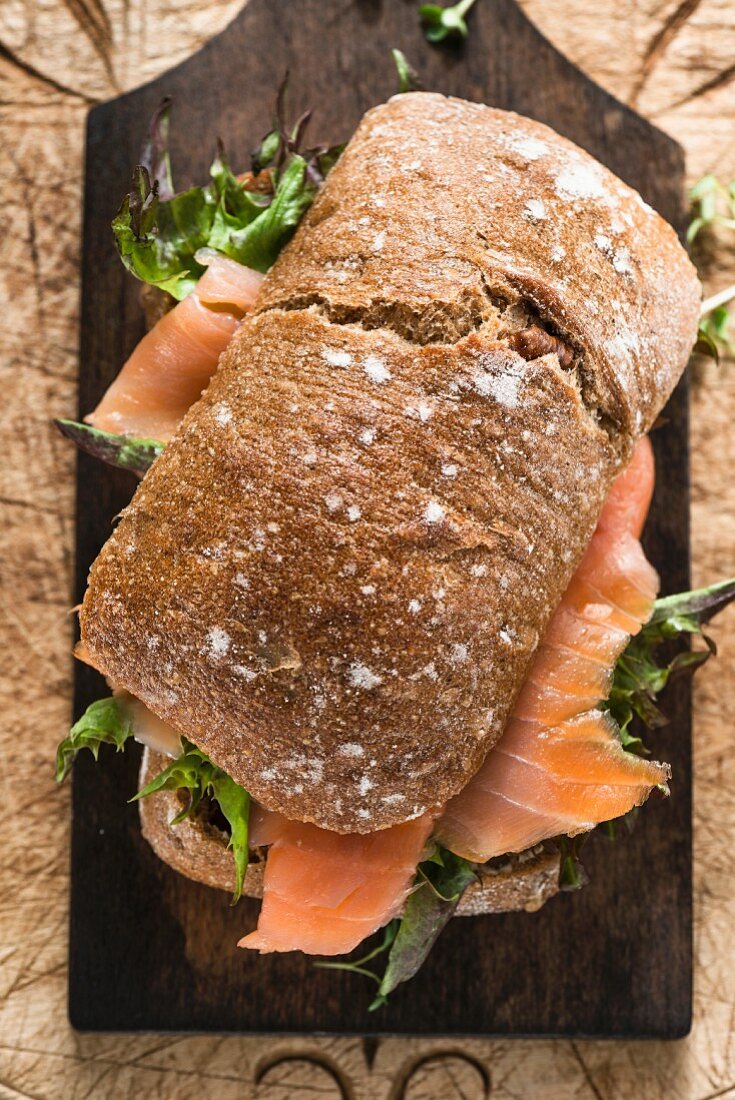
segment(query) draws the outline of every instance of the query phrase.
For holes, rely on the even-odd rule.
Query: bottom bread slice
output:
[[[161,791],[139,801],[142,834],[158,857],[178,872],[193,880],[231,893],[234,888],[234,867],[232,855],[227,846],[229,837],[208,805],[201,812],[172,827],[171,820],[185,805],[183,792]],[[536,911],[559,890],[559,852],[541,845],[527,851],[491,861],[479,869],[478,880],[470,885],[461,898],[455,916],[468,916],[524,910],[530,912]],[[244,882],[243,893],[251,897],[262,897],[267,848],[253,849]],[[146,748],[143,755],[140,774],[141,787],[166,768],[167,758]]]

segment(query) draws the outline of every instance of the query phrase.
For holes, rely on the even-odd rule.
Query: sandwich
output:
[[[346,148],[302,150],[304,125],[277,124],[258,147],[249,173],[235,176],[220,148],[208,186],[176,194],[166,153],[167,107],[154,120],[150,140],[113,228],[125,266],[144,283],[152,327],[85,424],[59,423],[84,448],[143,478],[90,572],[76,655],[103,674],[112,693],[89,708],[58,748],[57,775],[63,778],[79,749],[144,743],[138,796],[143,835],[174,870],[223,891],[263,898],[257,928],[243,930],[244,949],[346,956],[381,928],[387,961],[374,1006],[416,971],[451,916],[538,908],[561,888],[579,885],[578,843],[595,828],[629,816],[650,797],[667,795],[670,768],[646,754],[641,727],[663,721],[655,700],[671,674],[703,661],[709,650],[661,655],[660,642],[695,633],[735,594],[734,582],[658,599],[658,577],[639,543],[656,474],[648,436],[689,359],[698,330],[701,284],[673,229],[632,190],[586,153],[539,122],[479,104],[413,91],[368,111]]]

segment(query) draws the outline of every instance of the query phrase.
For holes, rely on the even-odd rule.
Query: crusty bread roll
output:
[[[535,647],[589,539],[606,493],[638,435],[650,427],[687,361],[696,331],[700,292],[696,275],[673,231],[640,197],[582,151],[538,123],[475,104],[419,93],[398,97],[368,113],[289,246],[265,279],[255,314],[243,322],[208,389],[143,482],[94,566],[80,618],[83,642],[95,666],[197,744],[265,806],[337,831],[371,831],[402,821],[444,802],[464,785],[499,737]]]
[[[178,797],[185,798],[185,792],[162,791],[139,801],[142,832],[157,856],[175,870],[196,881],[232,893],[235,885],[234,862],[228,845],[229,835],[216,823],[208,820],[206,813],[199,813],[172,827],[171,820],[185,805]],[[462,895],[455,916],[476,915],[522,910],[535,911],[559,890],[559,852],[539,844],[535,849],[494,861],[478,869],[478,880],[471,883]],[[243,886],[243,894],[255,898],[262,897],[267,849],[252,850]],[[169,762],[168,758],[145,748],[140,773],[141,788],[163,770]]]

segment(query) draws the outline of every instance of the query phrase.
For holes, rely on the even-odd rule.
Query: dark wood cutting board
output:
[[[137,752],[103,753],[99,766],[83,753],[74,772],[69,1006],[72,1024],[81,1029],[231,1030],[253,1032],[480,1035],[681,1036],[689,1029],[691,1004],[691,821],[689,688],[680,681],[666,695],[671,724],[651,739],[655,753],[673,764],[672,798],[647,804],[632,835],[612,843],[600,837],[590,842],[585,860],[592,882],[584,891],[555,897],[540,913],[453,920],[418,977],[394,995],[389,1008],[367,1014],[372,989],[359,976],[318,970],[302,955],[261,957],[235,948],[238,938],[255,924],[258,903],[244,901],[232,909],[226,895],[189,882],[160,863],[139,835],[137,808],[126,803],[136,788]],[[552,48],[510,0],[481,0],[471,14],[471,38],[461,51],[436,50],[423,41],[413,1],[390,0],[252,0],[231,26],[188,61],[154,82],[90,112],[87,136],[80,391],[80,414],[91,410],[144,331],[137,285],[118,263],[108,225],[127,187],[150,116],[164,94],[174,97],[171,149],[178,186],[204,181],[218,135],[224,139],[234,165],[247,167],[249,151],[268,127],[276,86],[290,68],[292,108],[314,108],[313,138],[333,141],[349,137],[366,108],[391,96],[397,85],[389,48],[399,46],[417,66],[428,88],[518,111],[546,122],[584,147],[636,188],[670,221],[681,228],[683,153],[671,140],[602,91]],[[666,425],[654,433],[659,479],[645,541],[666,593],[689,584],[687,390],[682,384],[668,407]],[[135,486],[131,478],[79,456],[76,595],[81,599],[88,569]],[[84,665],[76,664],[75,716],[105,690],[100,678]]]

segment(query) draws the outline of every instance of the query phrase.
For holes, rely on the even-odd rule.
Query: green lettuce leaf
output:
[[[451,6],[444,8],[437,4],[422,4],[419,8],[419,16],[423,26],[425,36],[430,43],[437,44],[449,39],[465,39],[468,34],[468,28],[464,17],[472,6],[475,0],[459,0],[459,2]]]
[[[694,353],[709,356],[719,362],[720,352],[732,357],[735,353],[735,344],[730,333],[731,316],[729,308],[724,304],[715,308],[700,320],[696,342],[694,346]]]
[[[207,245],[217,205],[217,198],[210,188],[193,188],[165,201],[160,201],[158,180],[152,182],[148,171],[142,164],[134,169],[132,189],[125,197],[118,213],[111,224],[120,256],[127,269],[138,278],[172,294],[179,301],[191,292],[205,270],[193,257],[197,250]]]
[[[82,450],[114,467],[129,470],[141,478],[163,451],[165,445],[158,441],[115,434],[97,429],[83,423],[57,418],[54,423],[63,435],[71,440]]]
[[[398,77],[398,93],[402,94],[423,89],[423,84],[418,74],[401,50],[394,48],[391,51]]]
[[[715,615],[735,599],[735,578],[708,587],[661,598],[656,601],[650,620],[630,642],[616,664],[611,691],[604,705],[619,726],[623,748],[642,755],[647,751],[640,737],[632,735],[629,728],[634,716],[638,716],[649,729],[666,724],[666,719],[657,706],[657,698],[673,675],[685,671],[694,671],[716,652],[716,645],[701,628]],[[686,649],[670,657],[660,658],[659,651],[662,644],[688,635],[701,637],[707,646],[703,651]]]
[[[170,824],[175,825],[193,813],[206,795],[217,802],[230,827],[230,842],[236,870],[236,885],[233,904],[240,898],[249,859],[248,847],[250,798],[248,793],[192,743],[182,738],[182,753],[133,797],[132,802],[161,790],[186,789],[189,793],[189,802]],[[68,735],[58,746],[56,758],[56,779],[59,783],[66,777],[78,752],[85,748],[92,752],[96,761],[101,744],[113,744],[117,751],[122,751],[127,741],[134,736],[134,727],[123,702],[115,697],[108,697],[91,704],[78,722],[73,725]]]
[[[272,265],[314,197],[319,186],[344,146],[319,146],[299,152],[310,114],[304,113],[290,129],[285,124],[285,81],[279,92],[274,124],[253,155],[253,171],[240,180],[230,169],[221,141],[210,171],[211,183],[175,194],[168,151],[169,101],[165,102],[153,118],[149,138],[133,177],[133,184],[111,226],[123,264],[136,277],[167,292],[180,301],[190,293],[205,270],[195,257],[199,248],[215,248],[234,259],[264,273]],[[251,189],[260,173],[267,173],[262,189]]]
[[[308,180],[306,159],[299,155],[293,155],[287,168],[278,178],[273,196],[265,207],[259,202],[250,201],[243,204],[239,213],[231,213],[223,196],[220,202],[208,243],[231,258],[247,266],[264,273],[271,267],[284,245],[293,233],[301,218],[313,201],[317,187]]]
[[[62,782],[69,772],[77,753],[83,749],[89,749],[97,761],[101,744],[112,744],[118,752],[122,751],[129,738],[133,736],[133,727],[123,708],[113,696],[92,703],[81,718],[72,726],[67,737],[62,740],[57,749],[56,760],[56,782]]]
[[[418,886],[409,896],[396,934],[389,951],[387,966],[379,985],[377,995],[370,1006],[371,1012],[385,1004],[389,995],[400,984],[411,979],[423,964],[441,932],[453,915],[464,890],[477,877],[475,867],[472,863],[444,849],[438,849],[441,865],[434,859],[420,863],[418,870]]]
[[[230,846],[233,852],[236,872],[236,885],[232,905],[240,899],[249,859],[248,835],[249,827],[250,797],[248,793],[192,743],[182,737],[182,753],[159,774],[138,792],[131,801],[136,801],[158,791],[184,789],[189,792],[189,802],[172,820],[170,825],[176,825],[195,811],[207,794],[217,802],[230,827]]]
[[[712,326],[706,323],[710,318],[706,318],[700,322],[695,343],[692,350],[693,354],[704,356],[712,359],[719,364],[720,352],[720,345],[712,331]]]
[[[711,228],[719,225],[727,229],[735,229],[735,181],[731,181],[728,185],[723,184],[715,175],[710,173],[698,180],[691,189],[689,195],[693,217],[687,231],[687,242],[692,243],[702,230]]]

